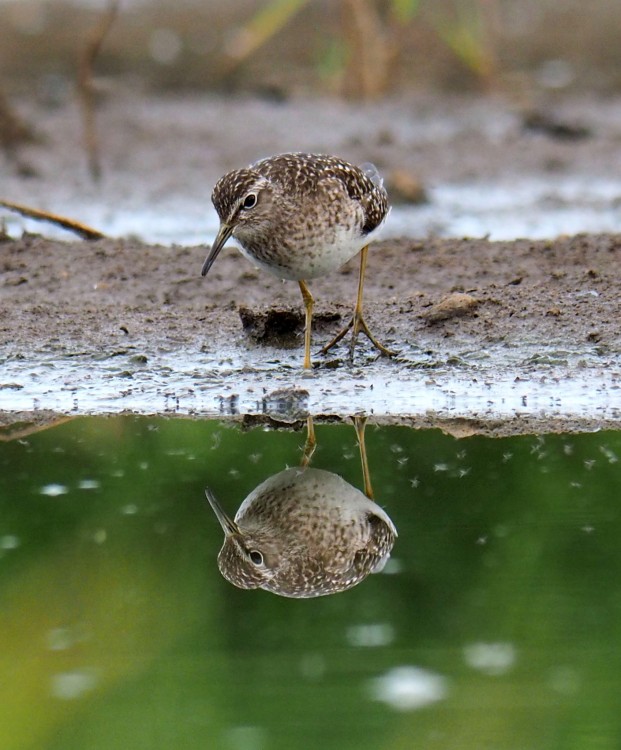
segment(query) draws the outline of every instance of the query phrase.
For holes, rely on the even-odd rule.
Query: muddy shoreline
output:
[[[465,239],[443,224],[432,195],[428,207],[430,224],[372,246],[364,295],[367,319],[377,338],[400,352],[395,360],[378,359],[364,341],[350,365],[346,345],[314,359],[318,366],[310,375],[302,372],[302,315],[298,287],[256,271],[233,247],[225,249],[207,278],[199,276],[208,245],[175,245],[187,219],[194,221],[198,242],[216,234],[209,190],[221,173],[263,155],[291,149],[336,153],[355,162],[374,160],[389,183],[393,170],[403,167],[426,187],[463,185],[462,196],[483,205],[488,191],[526,177],[544,185],[540,208],[545,212],[561,206],[559,227],[582,225],[596,208],[604,226],[619,227],[618,201],[589,189],[597,180],[621,180],[619,100],[581,96],[553,102],[556,122],[585,125],[587,134],[576,140],[526,128],[520,114],[501,98],[408,96],[367,105],[303,98],[277,103],[250,98],[150,97],[120,86],[98,111],[104,171],[100,184],[89,182],[79,144],[79,118],[71,102],[50,109],[30,99],[19,109],[37,125],[43,140],[26,147],[0,172],[0,198],[70,216],[98,228],[111,238],[94,242],[55,239],[46,226],[10,225],[0,244],[0,408],[4,422],[50,415],[138,413],[297,421],[307,412],[333,419],[364,411],[374,419],[490,434],[612,428],[618,424],[621,345],[618,276],[621,235],[589,233],[543,240],[487,241],[487,213]],[[351,313],[358,280],[355,259],[338,272],[311,284],[317,307],[312,349],[317,352]],[[153,220],[171,231],[159,246],[134,238],[118,222],[120,214],[137,217],[146,237]],[[514,216],[535,210],[522,193],[509,193]],[[559,192],[559,177],[586,186],[568,193]],[[467,201],[457,210],[467,217],[475,204]]]
[[[248,346],[300,346],[303,320],[298,288],[258,271],[232,247],[227,247],[207,278],[200,277],[200,267],[209,247],[165,247],[118,239],[60,242],[37,236],[27,236],[0,244],[2,355],[13,357],[42,352],[71,357],[78,351],[111,355],[117,346],[194,348],[233,341]],[[372,246],[365,289],[365,305],[374,329],[395,348],[413,347],[422,352],[436,352],[443,360],[462,356],[465,350],[504,344],[510,352],[531,345],[599,356],[618,352],[621,342],[618,284],[621,235],[582,235],[545,241],[492,242],[474,239],[443,239],[384,241]],[[317,306],[317,344],[333,333],[354,304],[357,277],[357,258],[335,273],[311,283]],[[290,317],[277,334],[244,333],[239,309],[256,318],[269,309]],[[471,305],[459,305],[459,294],[472,300]],[[449,302],[445,315],[437,305]]]
[[[365,302],[368,320],[376,334],[400,353],[394,361],[382,359],[363,341],[352,365],[345,345],[324,357],[316,356],[313,374],[302,373],[302,314],[297,287],[259,273],[231,247],[225,250],[207,279],[199,273],[206,246],[188,248],[153,246],[127,240],[56,242],[32,235],[0,244],[2,275],[0,322],[2,371],[0,401],[4,423],[35,419],[31,409],[15,408],[27,402],[30,387],[48,377],[51,386],[33,395],[34,411],[44,410],[59,388],[72,393],[72,406],[50,409],[61,414],[137,412],[222,416],[295,422],[307,411],[328,418],[364,410],[367,403],[375,421],[439,427],[455,435],[611,429],[619,417],[617,390],[621,382],[621,302],[617,290],[621,235],[583,235],[550,241],[406,240],[378,242],[371,251]],[[312,284],[317,303],[317,324],[313,334],[315,352],[349,315],[355,294],[357,269],[355,259],[339,272]],[[592,388],[604,394],[606,407],[572,409],[576,380],[582,377],[581,394]],[[98,408],[102,392],[90,402],[86,396],[97,378],[122,402]],[[463,389],[464,411],[443,406],[454,388]],[[524,387],[518,414],[502,407]],[[164,401],[148,401],[149,388],[166,395]],[[157,380],[160,369],[168,374],[165,389]],[[489,408],[481,408],[484,401],[483,385],[489,390]],[[428,389],[436,389],[428,402],[419,400]],[[261,389],[261,398],[243,399]],[[434,408],[439,391],[445,400]]]

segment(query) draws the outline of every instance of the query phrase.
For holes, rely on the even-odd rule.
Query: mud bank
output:
[[[308,413],[330,417],[366,412],[379,421],[404,421],[422,426],[437,425],[459,434],[598,429],[616,426],[621,411],[621,337],[618,324],[621,308],[617,282],[621,235],[584,235],[548,241],[414,240],[386,241],[372,247],[366,292],[367,317],[377,336],[400,353],[393,361],[381,358],[362,340],[352,364],[345,344],[324,357],[316,355],[313,373],[302,372],[302,313],[296,285],[284,283],[256,271],[232,248],[225,250],[207,279],[198,273],[208,247],[162,247],[121,240],[59,242],[32,235],[0,244],[2,291],[0,307],[0,405],[6,422],[29,418],[37,411],[68,415],[124,412],[206,415],[247,415],[293,421]],[[355,294],[357,267],[354,260],[337,273],[312,284],[318,307],[313,348],[327,341],[349,315]]]

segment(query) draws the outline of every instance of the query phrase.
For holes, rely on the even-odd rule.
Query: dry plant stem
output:
[[[371,333],[363,316],[363,300],[364,282],[368,253],[368,245],[361,250],[360,259],[360,265],[357,297],[353,316],[345,327],[326,345],[321,349],[321,353],[325,354],[339,342],[346,335],[349,330],[353,328],[350,349],[350,359],[353,361],[357,339],[360,332],[363,332],[375,347],[385,356],[396,356],[396,352],[390,350],[378,341]]]
[[[0,90],[0,146],[8,153],[14,149],[20,144],[26,142],[34,142],[36,137],[32,129],[19,117],[11,106],[8,99],[4,93]]]
[[[9,425],[0,429],[0,442],[9,442],[15,440],[22,439],[36,433],[59,425],[75,419],[75,417],[69,416],[61,416],[55,415],[40,422],[36,422],[25,426],[20,426],[20,422],[15,425]]]
[[[244,24],[233,31],[232,36],[225,48],[225,59],[224,74],[230,74],[263,46],[271,41],[292,18],[303,9],[310,0],[269,0],[261,4],[256,13]]]
[[[314,301],[310,290],[304,281],[300,279],[299,285],[305,308],[305,321],[304,344],[305,348],[304,361],[304,369],[311,369],[310,347],[311,345],[311,336],[312,316]]]
[[[314,423],[312,415],[307,416],[307,435],[301,463],[302,468],[306,468],[309,464],[316,449],[316,438],[314,428]]]
[[[78,63],[78,90],[82,111],[85,147],[90,174],[94,180],[99,180],[101,173],[100,153],[95,120],[95,89],[93,83],[93,67],[104,40],[112,25],[118,13],[118,0],[111,0],[106,11],[95,28],[90,32],[89,37],[80,55]]]
[[[482,74],[483,80],[488,90],[498,89],[499,77],[499,67],[498,42],[502,29],[501,9],[498,0],[479,0],[479,10],[483,25],[482,40],[484,67]]]
[[[372,99],[384,94],[387,88],[392,51],[388,42],[386,30],[373,0],[342,0],[343,37],[349,49],[349,57],[344,75],[343,87],[345,95],[357,99]]]
[[[104,239],[105,235],[99,231],[71,219],[54,214],[4,200],[0,200],[0,206],[14,212],[31,219],[42,221],[46,221],[76,234],[86,240],[93,240]]]
[[[365,436],[365,432],[367,417],[354,416],[353,419],[357,437],[360,454],[364,485],[364,491],[366,496],[370,499],[374,499],[374,494],[371,481],[366,450]]]
[[[475,74],[485,89],[490,91],[498,88],[499,74],[497,43],[502,24],[497,0],[473,0],[472,5],[457,6],[456,18],[450,19],[442,14],[431,16],[431,23],[435,32],[447,49],[451,51],[463,65]]]

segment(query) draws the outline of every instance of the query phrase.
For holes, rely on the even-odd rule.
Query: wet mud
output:
[[[42,142],[23,147],[17,161],[5,159],[0,177],[0,198],[74,217],[105,232],[111,238],[96,241],[58,240],[48,227],[14,224],[11,216],[0,243],[0,410],[4,424],[84,414],[142,413],[224,417],[294,423],[308,413],[331,420],[365,412],[375,420],[441,427],[457,435],[616,428],[619,417],[620,352],[618,275],[621,234],[616,188],[595,189],[605,177],[613,187],[621,176],[619,100],[581,96],[553,102],[553,128],[526,126],[520,114],[499,98],[407,96],[367,105],[303,98],[277,103],[251,98],[148,97],[120,86],[100,107],[98,114],[104,171],[99,185],[91,183],[75,144],[80,142],[79,119],[69,101],[52,109],[29,99],[19,109],[44,135]],[[217,227],[208,192],[221,173],[261,156],[285,150],[330,151],[358,163],[373,160],[385,176],[394,206],[385,240],[371,247],[365,291],[365,316],[375,336],[399,355],[383,359],[362,337],[352,364],[346,340],[325,357],[317,353],[351,315],[357,287],[357,260],[311,285],[316,304],[313,337],[314,371],[302,371],[302,307],[298,287],[259,272],[233,248],[226,248],[206,278],[199,276],[209,241]],[[534,212],[557,216],[547,240],[490,241],[485,235],[494,221],[509,225],[509,236],[529,233]],[[401,214],[394,177],[400,170],[419,182],[430,201]],[[461,188],[457,215],[475,220],[464,238],[439,209],[442,194]],[[611,233],[570,234],[566,227],[582,226],[612,227]],[[512,213],[496,206],[495,186],[503,186]],[[578,139],[557,130],[566,123],[584,124]],[[137,238],[160,236],[160,245]],[[533,199],[531,183],[544,187]]]
[[[208,278],[199,274],[208,247],[163,247],[126,240],[58,242],[34,235],[0,243],[2,353],[6,358],[44,352],[64,357],[90,351],[109,356],[121,345],[135,348],[176,347],[199,350],[205,345],[235,342],[241,346],[278,342],[278,335],[301,345],[303,319],[297,284],[283,282],[253,268],[232,246],[223,251]],[[446,359],[462,356],[467,349],[483,349],[500,344],[517,353],[538,345],[543,353],[553,347],[590,356],[617,352],[621,343],[618,271],[621,254],[621,235],[585,235],[546,241],[491,242],[473,239],[443,239],[384,241],[372,245],[365,288],[365,304],[372,328],[394,348],[408,347]],[[317,306],[315,343],[335,332],[342,318],[351,313],[356,292],[357,258],[335,273],[311,283]]]
[[[63,414],[137,412],[222,415],[294,422],[308,412],[329,417],[369,411],[377,421],[402,421],[420,426],[439,426],[456,435],[613,428],[621,415],[621,346],[618,271],[621,248],[620,235],[585,235],[546,241],[499,242],[443,239],[384,241],[372,246],[364,306],[375,335],[400,353],[394,360],[382,358],[362,338],[352,364],[346,342],[324,357],[316,353],[313,373],[302,372],[302,311],[298,288],[258,272],[232,248],[225,249],[209,277],[200,277],[200,267],[208,247],[164,247],[123,240],[57,242],[34,236],[5,240],[0,246],[1,291],[0,324],[2,368],[0,404],[11,413],[2,421],[33,420],[32,409]],[[311,285],[318,305],[312,348],[317,352],[351,313],[358,279],[355,259],[338,272]]]

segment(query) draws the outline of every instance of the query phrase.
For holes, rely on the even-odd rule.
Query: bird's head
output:
[[[203,265],[201,273],[204,277],[213,264],[218,254],[229,238],[233,236],[241,240],[265,230],[270,225],[274,195],[274,187],[268,179],[251,168],[244,168],[227,173],[216,183],[212,195],[212,201],[220,220],[220,227],[210,251]]]

